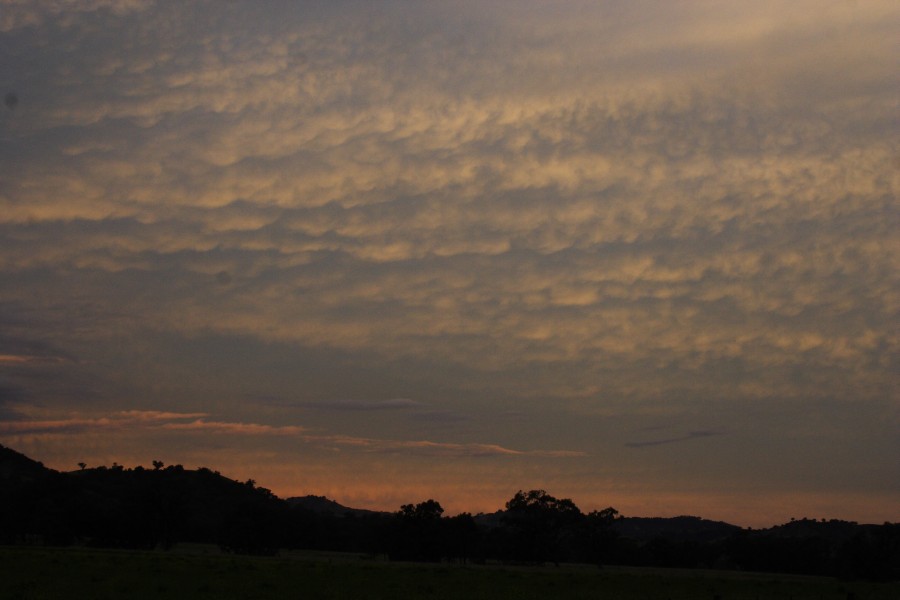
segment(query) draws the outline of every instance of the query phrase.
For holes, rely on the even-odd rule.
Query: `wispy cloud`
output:
[[[493,444],[465,443],[450,443],[421,440],[390,440],[343,436],[308,436],[307,441],[359,448],[371,452],[396,453],[403,453],[457,457],[523,457],[572,458],[586,456],[586,452],[562,450],[516,450]]]
[[[75,416],[53,419],[0,421],[0,435],[56,434],[63,435],[94,434],[106,431],[138,432],[158,430],[188,434],[197,433],[228,436],[271,437],[290,437],[305,443],[332,448],[350,448],[366,452],[387,453],[403,453],[413,455],[437,455],[451,457],[524,457],[569,458],[586,456],[585,452],[564,450],[517,450],[494,444],[440,442],[424,440],[398,440],[331,434],[318,434],[305,427],[296,425],[272,425],[235,421],[209,420],[207,413],[185,413],[154,411],[121,411],[110,415],[90,418]]]
[[[17,434],[53,433],[64,434],[91,431],[140,429],[146,427],[164,427],[174,421],[204,417],[207,413],[179,413],[175,412],[130,410],[117,412],[107,416],[91,417],[74,416],[46,419],[27,419],[0,421],[0,434],[8,435]]]
[[[665,445],[684,442],[713,436],[724,435],[722,431],[707,430],[691,431],[686,435],[682,436],[642,441],[634,441],[625,443],[625,446],[635,448]]]
[[[404,398],[394,398],[396,399],[378,400],[371,401],[361,400],[351,400],[319,401],[288,403],[291,406],[301,408],[325,411],[359,411],[364,412],[368,411],[403,410],[413,409],[422,407],[422,403],[418,401]]]
[[[298,426],[276,426],[253,423],[210,421],[203,419],[198,419],[190,422],[165,423],[159,426],[163,429],[186,432],[196,432],[216,434],[241,435],[256,435],[265,436],[269,435],[286,436],[293,436],[302,434],[308,430],[304,427]]]
[[[45,364],[51,364],[69,362],[66,358],[54,356],[16,355],[4,354],[6,355],[0,355],[0,366],[5,365],[22,365]]]
[[[411,418],[417,421],[433,423],[459,423],[473,421],[473,416],[450,410],[426,410],[421,412],[417,412],[411,415]]]

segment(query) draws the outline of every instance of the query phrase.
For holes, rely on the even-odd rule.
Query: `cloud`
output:
[[[14,407],[27,401],[29,397],[27,389],[21,386],[0,379],[0,421],[5,420],[14,420],[19,416],[17,412]]]
[[[516,450],[493,444],[436,442],[423,440],[402,441],[344,436],[308,436],[307,441],[329,444],[339,447],[347,446],[371,452],[392,453],[408,453],[414,455],[460,457],[523,457],[570,458],[583,457],[587,454],[581,451],[553,450],[548,451],[540,450]]]
[[[0,367],[33,366],[37,367],[44,366],[77,363],[76,357],[64,351],[55,345],[35,337],[34,327],[36,323],[33,317],[25,315],[17,315],[13,308],[3,306],[5,314],[0,323],[5,331],[0,336]]]
[[[160,425],[163,429],[186,432],[197,432],[215,434],[238,435],[285,435],[289,436],[301,434],[307,429],[299,426],[274,426],[251,423],[223,422],[219,421],[208,421],[201,418],[187,423],[178,422],[174,423],[167,423]]]
[[[0,356],[0,365],[17,365],[52,364],[66,362],[68,361],[63,357],[45,356],[22,355],[5,354]]]
[[[468,422],[473,420],[473,416],[449,410],[429,410],[415,413],[411,416],[414,420],[429,423],[455,423]]]
[[[21,418],[17,420],[5,421],[0,421],[0,435],[16,435],[50,433],[65,434],[111,430],[133,430],[148,427],[164,427],[172,423],[169,422],[206,416],[205,413],[180,413],[160,411],[146,411],[131,410],[117,412],[108,416],[96,417],[84,417],[78,416],[43,419]]]
[[[689,432],[687,435],[677,437],[660,439],[643,441],[626,442],[624,446],[635,448],[665,445],[714,436],[723,435],[721,431],[703,430]]]
[[[109,11],[117,16],[122,16],[132,12],[147,8],[152,5],[152,0],[88,0],[76,2],[69,1],[43,0],[30,1],[24,0],[3,0],[3,11],[0,15],[0,32],[7,32],[18,29],[44,25],[48,22],[73,13],[80,17],[85,13],[95,13],[99,11]]]
[[[896,2],[661,3],[656,1],[448,3],[444,5],[329,3],[193,5],[110,2],[5,2],[0,21],[0,90],[15,89],[20,104],[0,114],[0,160],[6,167],[0,190],[0,311],[10,344],[0,339],[0,370],[33,401],[52,407],[75,401],[101,412],[116,402],[145,408],[150,398],[166,398],[166,407],[223,405],[220,418],[171,421],[184,431],[241,429],[246,397],[290,398],[324,424],[359,418],[405,411],[408,422],[450,421],[496,403],[532,415],[539,406],[582,414],[646,415],[691,411],[694,402],[739,411],[754,405],[776,422],[783,405],[866,405],[868,414],[893,410],[900,338],[889,326],[900,314],[897,196],[895,47]],[[502,447],[520,448],[525,435],[513,427]],[[367,402],[334,398],[407,398],[430,399]],[[250,340],[266,361],[241,353]],[[221,350],[191,342],[214,338]],[[458,430],[483,426],[477,415]],[[403,437],[385,429],[371,439]]]
[[[290,406],[309,409],[328,411],[370,411],[401,410],[414,409],[423,406],[420,402],[414,400],[402,398],[395,398],[393,399],[372,401],[356,400],[340,400],[327,402],[323,401],[290,403]]]
[[[142,431],[163,431],[179,433],[250,437],[289,437],[305,443],[327,448],[348,448],[367,452],[456,457],[508,457],[527,456],[551,458],[570,458],[586,456],[583,451],[555,450],[516,450],[494,444],[438,442],[423,440],[396,440],[333,434],[324,435],[313,433],[307,427],[292,425],[272,425],[233,421],[210,421],[206,413],[185,413],[158,411],[131,410],[117,412],[108,416],[94,417],[71,416],[59,418],[0,421],[0,435],[15,436],[50,434],[63,435],[95,434],[100,432],[119,431],[133,435]]]

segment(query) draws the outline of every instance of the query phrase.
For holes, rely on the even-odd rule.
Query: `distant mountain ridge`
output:
[[[284,500],[290,506],[307,510],[317,513],[323,513],[337,516],[352,515],[356,516],[385,514],[389,514],[388,512],[346,507],[324,496],[308,495],[300,497],[289,497]]]
[[[624,516],[616,519],[613,528],[624,537],[643,542],[662,537],[673,540],[706,542],[725,538],[741,531],[742,527],[725,522],[709,520],[697,516],[653,517]],[[108,471],[125,473],[151,471],[140,467],[125,469],[119,466],[88,468],[80,471],[60,472],[51,469],[21,453],[0,444],[0,481],[5,480],[8,485],[14,482],[30,482],[56,476],[88,477],[90,473]],[[813,535],[842,539],[848,538],[859,525],[853,522],[801,519],[762,530],[774,532],[784,537],[793,537]],[[281,500],[290,507],[333,516],[358,516],[389,515],[393,512],[349,507],[327,497],[309,494],[305,496],[291,497]],[[180,465],[171,465],[161,470],[166,471],[176,470],[188,478],[198,476],[209,484],[216,479],[219,485],[227,482],[239,490],[245,490],[250,482],[240,484],[206,468],[194,470],[183,469]],[[505,511],[501,509],[493,513],[480,513],[473,516],[476,522],[489,528],[501,525]],[[251,489],[261,490],[272,498],[278,499],[264,488],[257,488],[254,481]]]
[[[694,516],[678,516],[676,517],[624,517],[616,520],[613,526],[614,530],[624,537],[643,542],[662,537],[670,540],[685,541],[707,542],[725,539],[741,531],[742,527],[724,522],[709,520]]]

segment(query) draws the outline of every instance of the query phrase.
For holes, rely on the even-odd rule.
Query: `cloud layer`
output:
[[[19,102],[0,111],[0,326],[0,391],[0,415],[33,402],[53,411],[76,401],[84,410],[132,410],[157,401],[162,411],[224,415],[223,420],[170,423],[183,433],[255,423],[241,397],[273,395],[268,412],[308,410],[318,425],[358,440],[416,439],[404,427],[442,427],[451,441],[432,447],[453,456],[514,452],[506,447],[570,448],[564,431],[588,422],[608,433],[613,417],[632,430],[664,420],[679,431],[733,430],[733,421],[769,428],[777,439],[790,440],[796,424],[784,414],[857,412],[866,418],[850,431],[824,419],[804,455],[815,461],[843,439],[866,436],[888,456],[897,449],[900,289],[896,64],[893,39],[900,17],[894,2],[682,2],[445,3],[441,8],[393,3],[169,3],[148,1],[6,2],[0,12],[0,93],[14,92]],[[533,416],[549,408],[561,414],[538,444],[522,444],[533,433],[501,416],[511,409]],[[600,443],[584,432],[571,452],[597,455],[610,448],[654,444],[611,436]],[[188,356],[174,340],[219,340]],[[735,466],[734,478],[749,486],[764,471]],[[731,434],[695,441],[718,446],[745,443]],[[234,360],[248,344],[272,361]],[[403,442],[374,442],[359,449],[414,449]],[[870,484],[893,468],[883,459]],[[327,365],[314,375],[299,363]]]

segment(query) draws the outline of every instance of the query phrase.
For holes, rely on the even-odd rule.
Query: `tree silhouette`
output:
[[[152,463],[154,470],[159,471],[164,465],[163,461],[157,460],[153,460]]]
[[[444,520],[445,548],[445,555],[451,560],[455,560],[465,564],[471,559],[477,562],[484,562],[483,549],[481,545],[482,536],[477,523],[470,513],[462,513],[456,516]]]
[[[84,471],[87,465],[85,462],[80,462],[76,464],[80,467],[80,470]]]
[[[439,561],[444,553],[444,525],[441,517],[444,511],[440,504],[432,499],[416,504],[410,504],[402,505],[400,510],[395,514],[391,529],[391,541],[388,553],[391,558],[405,560]]]
[[[438,502],[432,499],[426,501],[415,505],[411,504],[402,505],[399,514],[402,518],[420,521],[428,521],[439,520],[443,514],[444,510]]]
[[[558,499],[543,490],[532,490],[526,493],[520,490],[506,505],[507,510],[504,521],[508,529],[510,555],[520,561],[539,564],[550,561],[558,565],[561,560],[565,560],[571,551],[578,536],[578,528],[583,520],[583,515],[571,499]]]
[[[613,528],[614,523],[619,515],[618,511],[611,507],[602,510],[589,513],[584,520],[583,535],[584,554],[586,559],[599,566],[608,561],[614,549],[618,534]]]

